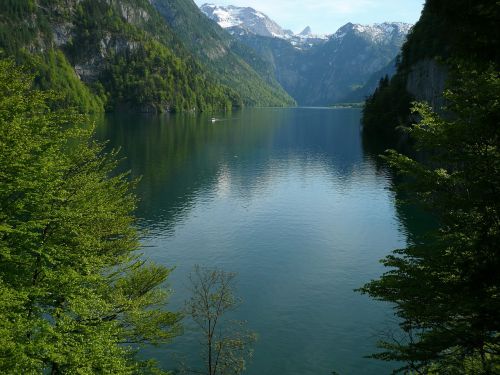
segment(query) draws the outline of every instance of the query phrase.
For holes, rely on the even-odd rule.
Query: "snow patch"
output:
[[[349,34],[357,35],[363,38],[367,38],[376,43],[387,43],[395,39],[400,39],[405,38],[413,25],[400,22],[386,22],[378,24],[366,25],[348,23],[337,30],[336,34],[328,35],[314,34],[309,26],[305,27],[300,33],[294,33],[289,30],[285,30],[265,14],[250,7],[239,7],[231,5],[225,6],[221,6],[210,3],[201,5],[200,8],[208,17],[215,21],[222,27],[226,29],[236,27],[242,30],[239,35],[251,34],[282,39],[290,41],[293,46],[307,48],[324,42],[329,39],[339,40],[340,41]]]

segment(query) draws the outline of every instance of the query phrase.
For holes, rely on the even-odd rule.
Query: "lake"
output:
[[[175,269],[169,280],[173,292],[169,309],[180,309],[186,296],[187,276],[195,264],[237,273],[237,294],[245,301],[236,314],[236,318],[247,320],[250,328],[258,333],[253,360],[248,366],[247,375],[284,374],[297,375],[338,374],[388,374],[395,365],[364,358],[375,351],[380,334],[396,326],[390,305],[360,295],[353,290],[384,272],[378,261],[393,249],[405,246],[409,236],[404,220],[395,203],[395,196],[391,189],[391,177],[363,147],[360,131],[360,109],[290,108],[285,109],[248,109],[218,116],[218,121],[212,122],[208,116],[187,114],[154,116],[110,115],[97,129],[98,139],[108,139],[110,147],[121,148],[122,168],[131,170],[133,176],[142,176],[137,192],[141,200],[137,213],[141,228],[146,230],[143,240],[145,257]],[[174,368],[176,354],[184,353],[193,365],[198,364],[199,338],[188,323],[184,335],[162,348],[146,348],[143,354],[156,357],[166,368]]]

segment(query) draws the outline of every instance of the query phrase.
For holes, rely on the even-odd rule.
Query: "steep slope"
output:
[[[205,67],[210,71],[224,84],[232,88],[240,94],[244,103],[249,105],[272,106],[293,105],[294,101],[281,87],[271,73],[271,67],[250,49],[241,44],[215,23],[211,21],[203,14],[192,0],[150,0],[179,38],[192,53],[196,55]]]
[[[272,74],[281,85],[299,104],[303,104],[301,101],[300,88],[307,86],[307,72],[308,54],[304,50],[297,48],[287,40],[280,38],[272,38],[256,35],[242,29],[236,30],[232,30],[233,34],[241,43],[253,50],[271,67]]]
[[[379,86],[366,103],[363,119],[365,133],[376,136],[381,134],[387,137],[397,137],[396,126],[409,122],[409,108],[411,99],[428,102],[438,112],[444,103],[442,95],[448,77],[462,65],[473,66],[480,71],[491,64],[498,68],[500,61],[500,39],[497,30],[500,23],[500,5],[495,2],[483,0],[472,2],[465,0],[454,1],[448,0],[427,0],[420,19],[415,25],[402,48],[400,61],[395,75],[389,83]],[[393,105],[400,102],[397,108]],[[402,103],[401,98],[407,98]]]
[[[397,67],[397,58],[391,60],[388,64],[381,69],[371,75],[364,85],[356,89],[347,95],[341,98],[341,102],[348,103],[357,103],[362,102],[368,97],[372,94],[379,84],[381,79],[385,79],[386,77],[389,79],[393,77],[396,73]]]
[[[243,43],[257,52],[272,68],[273,74],[285,90],[301,105],[328,105],[354,97],[362,100],[367,91],[360,91],[356,94],[350,95],[365,85],[375,73],[386,67],[394,60],[400,49],[410,28],[409,24],[395,23],[387,23],[369,26],[355,25],[349,22],[326,40],[318,41],[310,44],[308,48],[298,48],[294,40],[275,37],[271,38],[253,33],[243,27],[239,26],[237,32],[234,27],[228,29]]]
[[[386,23],[367,26],[348,23],[341,28],[330,38],[326,44],[318,46],[310,50],[302,66],[306,66],[307,85],[297,88],[294,96],[300,102],[306,104],[322,104],[326,105],[337,102],[354,90],[364,85],[372,74],[386,66],[397,54],[410,28],[410,25],[399,23]]]
[[[187,52],[152,5],[147,0],[119,0],[111,2],[103,0],[51,0],[7,0],[0,14],[0,47],[18,59],[30,62],[37,74],[40,86],[57,90],[70,102],[85,110],[97,110],[105,107],[110,110],[121,109],[150,112],[155,111],[195,110],[223,109],[239,103],[240,99],[234,91],[217,83],[213,78],[208,77],[202,68]],[[91,105],[86,105],[82,98],[87,98]],[[75,96],[75,91],[83,94]]]

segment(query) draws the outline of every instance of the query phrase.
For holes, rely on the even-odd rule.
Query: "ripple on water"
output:
[[[120,146],[133,176],[144,176],[138,188],[141,201],[138,211],[140,227],[148,230],[143,241],[148,258],[175,268],[169,283],[175,289],[170,308],[180,308],[186,295],[186,277],[193,265],[215,266],[238,273],[238,293],[245,302],[236,317],[247,320],[260,337],[255,349],[255,356],[247,371],[248,375],[283,374],[298,375],[329,374],[333,369],[343,374],[381,374],[390,372],[392,365],[362,358],[374,350],[378,329],[395,326],[389,307],[352,291],[381,273],[382,269],[378,261],[392,249],[404,245],[406,238],[405,224],[399,220],[390,186],[390,178],[364,153],[360,139],[358,110],[296,109],[254,109],[229,115],[215,127],[208,127],[203,118],[170,115],[169,120],[153,117],[111,118],[97,130],[100,137],[110,139],[111,146]],[[198,338],[187,323],[187,332],[168,347],[144,349],[144,355],[153,355],[167,367],[174,367],[171,353],[184,353],[197,364]]]

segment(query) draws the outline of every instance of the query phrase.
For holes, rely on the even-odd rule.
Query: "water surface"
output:
[[[388,374],[394,365],[363,358],[374,351],[379,332],[394,326],[390,305],[373,301],[352,291],[384,272],[378,261],[392,249],[404,246],[407,236],[396,209],[389,175],[379,168],[363,150],[359,128],[360,111],[356,109],[329,109],[295,108],[291,109],[251,109],[221,116],[213,123],[208,116],[182,115],[108,117],[98,129],[98,138],[110,140],[110,147],[120,147],[126,159],[122,167],[132,170],[132,176],[143,176],[137,191],[141,200],[138,212],[142,225],[148,232],[144,239],[146,257],[162,264],[176,267],[170,279],[170,285],[174,291],[169,308],[179,308],[186,297],[186,276],[195,264],[221,268],[238,274],[237,294],[245,301],[237,314],[238,318],[248,320],[249,326],[260,335],[247,375],[281,374],[302,375],[330,374],[334,370],[342,374]],[[186,333],[171,345],[161,348],[146,349],[146,354],[154,356],[167,368],[174,368],[172,354],[184,353],[195,366],[199,349],[197,336],[187,324]]]

